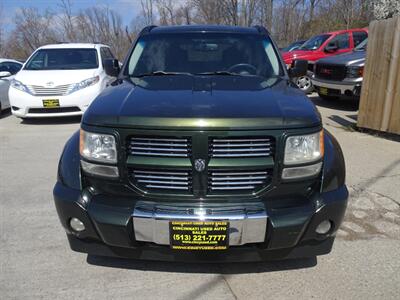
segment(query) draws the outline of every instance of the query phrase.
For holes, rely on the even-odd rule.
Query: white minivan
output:
[[[16,116],[22,118],[67,116],[82,115],[89,105],[114,78],[106,74],[104,67],[107,61],[115,59],[109,47],[101,44],[74,43],[63,43],[43,46],[39,48],[31,55],[12,81],[9,91],[9,97],[12,113]]]

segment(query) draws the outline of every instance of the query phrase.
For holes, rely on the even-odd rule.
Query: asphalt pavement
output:
[[[0,299],[227,299],[391,299],[400,299],[400,142],[365,133],[356,132],[353,128],[357,114],[357,101],[324,101],[314,95],[310,98],[316,103],[323,117],[325,127],[334,134],[343,148],[347,167],[347,182],[350,193],[349,205],[344,223],[339,232],[331,254],[313,259],[307,259],[260,263],[191,264],[137,261],[121,259],[93,257],[71,251],[56,213],[52,197],[52,189],[55,182],[58,159],[68,137],[79,128],[80,118],[22,121],[8,114],[0,116]]]

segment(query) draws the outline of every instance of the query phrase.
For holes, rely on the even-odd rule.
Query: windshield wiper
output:
[[[157,76],[174,75],[187,75],[192,76],[193,74],[185,72],[176,72],[158,71],[152,71],[154,72],[145,73],[137,75],[133,75],[130,77],[138,77],[136,78],[151,76]]]
[[[205,72],[199,73],[195,73],[195,75],[219,75],[236,76],[244,76],[242,75],[241,74],[227,71],[213,71],[211,72]]]

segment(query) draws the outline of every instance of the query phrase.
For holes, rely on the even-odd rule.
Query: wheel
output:
[[[313,85],[311,79],[311,78],[307,73],[307,75],[296,78],[295,84],[305,93],[308,94],[312,92],[313,90]]]
[[[340,98],[337,96],[327,95],[323,95],[319,93],[318,92],[319,97],[325,100],[330,100],[330,101],[334,100],[338,100]]]

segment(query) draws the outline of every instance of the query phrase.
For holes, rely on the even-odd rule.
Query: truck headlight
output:
[[[74,92],[82,89],[93,85],[100,81],[100,77],[98,76],[93,77],[88,79],[86,79],[78,83],[75,83],[69,92],[69,93],[73,93]]]
[[[284,163],[286,167],[283,169],[282,176],[283,179],[297,179],[305,177],[309,177],[317,175],[321,171],[322,163],[320,160],[324,154],[324,142],[323,129],[319,132],[312,134],[288,137],[286,141],[285,150]],[[294,165],[312,163],[315,162],[315,164],[310,164],[303,166],[299,166],[291,167]]]
[[[364,68],[363,66],[359,67],[360,66],[355,67],[351,67],[351,66],[346,68],[346,77],[349,78],[358,78],[363,77],[363,72]]]
[[[27,86],[25,85],[21,82],[17,80],[13,79],[10,84],[13,88],[23,91],[27,93],[31,94],[31,93]]]
[[[81,129],[80,132],[80,155],[88,160],[106,163],[117,163],[117,154],[115,138],[113,135],[96,133],[88,132]]]
[[[287,138],[285,147],[284,164],[287,165],[302,164],[316,161],[322,158],[324,152],[323,129],[319,132],[315,133],[306,135],[294,136],[290,136]]]

